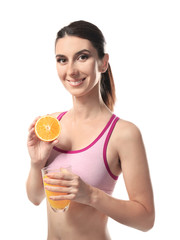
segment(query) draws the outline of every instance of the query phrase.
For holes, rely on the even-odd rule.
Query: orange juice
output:
[[[66,210],[64,209],[68,208],[69,204],[70,204],[70,200],[53,200],[48,197],[53,196],[66,195],[66,193],[54,192],[50,191],[45,189],[46,196],[50,205],[53,209],[54,210]],[[56,186],[58,185],[54,185],[48,184],[45,182],[44,181],[44,186]],[[44,176],[43,179],[48,177],[46,176]],[[62,186],[57,186],[60,187]]]

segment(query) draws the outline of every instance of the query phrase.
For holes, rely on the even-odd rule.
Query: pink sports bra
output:
[[[108,122],[102,131],[93,142],[86,147],[82,149],[73,151],[66,151],[62,149],[55,147],[53,149],[47,163],[52,168],[58,168],[64,164],[69,164],[72,168],[72,172],[80,177],[85,182],[90,185],[100,189],[109,194],[112,194],[114,188],[118,177],[113,174],[109,168],[106,156],[106,152],[109,139],[117,121],[120,119],[113,114]],[[63,116],[66,112],[63,112],[56,118],[60,121]]]

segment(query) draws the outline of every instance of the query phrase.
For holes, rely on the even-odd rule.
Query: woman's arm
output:
[[[90,205],[101,211],[115,220],[121,223],[138,229],[144,231],[146,231],[152,228],[154,223],[155,213],[154,207],[153,194],[145,150],[141,134],[137,127],[132,124],[127,122],[123,127],[118,130],[118,126],[113,140],[120,157],[121,161],[121,166],[124,179],[127,191],[129,196],[129,200],[127,201],[116,199],[112,197],[97,189],[92,190],[92,201]]]
[[[43,184],[41,170],[36,169],[31,167],[27,181],[26,186],[27,194],[29,199],[33,204],[38,205],[39,205],[44,198],[45,196]]]

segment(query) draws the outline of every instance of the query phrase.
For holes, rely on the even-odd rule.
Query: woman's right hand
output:
[[[36,136],[35,131],[35,127],[36,121],[41,117],[37,117],[30,126],[29,129],[29,131],[27,143],[29,154],[31,158],[31,166],[40,169],[42,169],[45,165],[50,155],[52,149],[58,142],[58,140],[57,139],[51,142],[45,142],[41,140]]]

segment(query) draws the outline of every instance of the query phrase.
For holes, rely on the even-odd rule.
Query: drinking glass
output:
[[[55,212],[59,212],[61,211],[63,212],[68,210],[70,204],[70,200],[53,200],[49,198],[50,196],[67,195],[66,193],[54,192],[50,191],[46,189],[45,190],[47,200],[51,207]],[[47,174],[49,173],[53,173],[64,172],[68,170],[69,171],[71,170],[71,166],[69,165],[65,165],[67,166],[63,166],[57,169],[54,169],[50,167],[45,167],[41,170],[42,172],[43,180],[46,178],[48,178]],[[49,184],[44,181],[44,187],[47,186],[53,186],[64,187],[62,186]]]

